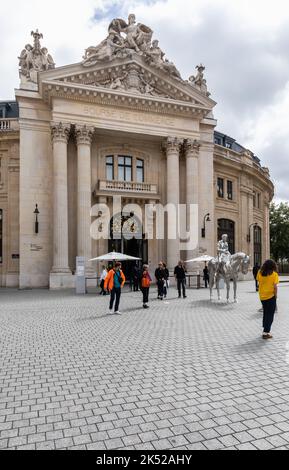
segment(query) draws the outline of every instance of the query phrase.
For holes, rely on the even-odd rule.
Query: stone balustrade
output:
[[[19,130],[19,124],[18,119],[9,119],[5,118],[7,119],[0,119],[0,132],[16,131]]]

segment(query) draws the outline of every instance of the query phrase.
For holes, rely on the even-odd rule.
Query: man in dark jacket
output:
[[[164,289],[166,277],[166,273],[162,262],[160,262],[158,267],[155,272],[155,277],[157,282],[158,292],[158,299],[163,300],[164,296]]]
[[[174,272],[175,278],[177,282],[177,286],[179,295],[179,298],[181,298],[183,292],[183,298],[186,298],[186,270],[182,261],[179,261],[178,266],[176,266]]]

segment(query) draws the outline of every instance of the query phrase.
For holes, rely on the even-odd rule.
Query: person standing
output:
[[[186,293],[186,270],[182,261],[179,261],[178,266],[176,266],[174,272],[175,278],[177,282],[177,286],[178,290],[179,298],[181,298],[183,292],[183,297],[184,299],[187,298]]]
[[[139,291],[140,279],[140,271],[137,265],[135,265],[133,271],[133,288],[134,292],[138,292]]]
[[[277,273],[277,267],[276,263],[272,260],[267,260],[263,265],[261,269],[257,275],[257,280],[259,284],[259,294],[263,307],[263,340],[272,339],[271,330],[272,325],[274,320],[274,316],[276,311],[277,295],[278,291],[279,277]]]
[[[157,282],[158,292],[158,298],[159,300],[163,300],[164,296],[165,275],[165,271],[162,262],[160,262],[155,272],[155,277]]]
[[[106,277],[104,285],[104,289],[108,289],[111,295],[110,300],[109,310],[109,314],[113,314],[113,306],[114,308],[114,314],[121,315],[119,308],[120,301],[121,295],[121,291],[124,285],[126,280],[124,275],[121,269],[121,263],[117,262],[114,268],[110,270]]]
[[[259,290],[259,284],[257,279],[257,275],[258,275],[260,269],[260,265],[257,263],[256,263],[253,268],[253,274],[255,281],[256,288],[256,292],[260,291]]]
[[[102,266],[102,272],[100,278],[100,286],[101,290],[100,295],[104,295],[104,297],[107,293],[108,292],[104,289],[104,285],[106,277],[108,273],[106,266]]]
[[[144,264],[140,282],[141,284],[141,288],[143,295],[143,307],[144,309],[148,309],[149,308],[148,304],[149,300],[149,292],[152,280],[148,270],[148,266]]]
[[[208,286],[210,280],[209,275],[209,269],[208,271],[207,263],[205,263],[205,267],[203,271],[203,279],[205,283],[205,287],[207,290]]]

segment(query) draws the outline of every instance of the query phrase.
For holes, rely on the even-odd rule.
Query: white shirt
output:
[[[103,271],[100,278],[101,281],[105,280],[108,273],[107,270],[103,270]]]

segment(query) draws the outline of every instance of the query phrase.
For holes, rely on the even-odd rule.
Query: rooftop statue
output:
[[[37,72],[43,71],[55,68],[55,64],[53,58],[48,52],[47,48],[41,48],[40,40],[44,37],[37,29],[36,32],[31,31],[31,35],[34,39],[34,45],[28,44],[25,47],[22,51],[19,58],[19,72],[21,80],[25,82],[37,82]]]
[[[142,56],[147,63],[173,76],[177,79],[181,79],[181,75],[173,63],[164,58],[166,54],[160,49],[158,40],[152,41],[153,31],[146,25],[140,23],[136,23],[136,18],[134,14],[130,14],[128,18],[128,23],[122,19],[114,19],[109,25],[107,38],[97,46],[86,49],[82,64],[83,66],[88,67],[94,65],[99,62],[108,62],[115,58],[125,58],[130,57],[134,53]]]

